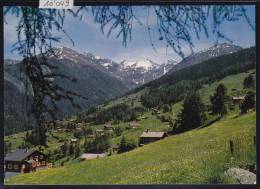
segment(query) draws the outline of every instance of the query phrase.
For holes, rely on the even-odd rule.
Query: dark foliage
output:
[[[121,153],[129,151],[137,147],[137,144],[134,140],[128,139],[123,136],[120,142],[118,152]]]
[[[253,75],[251,73],[249,76],[244,79],[243,84],[244,88],[255,88],[255,79]]]
[[[149,108],[161,106],[164,104],[168,104],[175,103],[183,99],[185,93],[189,91],[197,90],[201,87],[199,83],[195,81],[190,81],[186,80],[188,81],[181,81],[173,85],[168,85],[166,84],[158,88],[149,90],[141,96],[140,100],[141,100],[143,106]]]
[[[101,153],[105,151],[109,148],[110,144],[109,146],[109,140],[108,136],[104,135],[96,135],[94,139],[95,140],[90,140],[85,142],[85,152],[96,153]]]
[[[210,100],[212,105],[211,109],[212,107],[212,113],[215,114],[221,114],[222,116],[226,114],[227,113],[227,109],[225,105],[225,101],[227,101],[227,91],[226,87],[222,84],[219,84],[215,91],[215,93],[210,98]]]
[[[168,112],[172,110],[171,106],[169,104],[165,104],[162,106],[163,112],[164,113]]]
[[[251,69],[255,68],[255,48],[249,48],[236,53],[215,58],[196,65],[191,66],[164,76],[159,79],[153,81],[131,92],[136,92],[146,87],[149,90],[141,96],[141,101],[143,105],[148,108],[156,107],[160,107],[164,104],[168,104],[175,103],[184,99],[184,94],[190,92],[188,91],[196,90],[202,87],[203,84],[209,84],[213,82],[221,79],[229,75],[235,74],[247,71]]]
[[[187,131],[198,127],[202,125],[206,119],[205,111],[205,107],[201,100],[199,95],[196,93],[190,93],[185,99],[183,104],[183,108],[179,114],[178,115],[177,119],[175,120],[173,133],[177,133]]]
[[[124,122],[136,120],[138,112],[139,114],[140,112],[138,111],[143,111],[143,109],[141,108],[132,108],[126,104],[120,104],[100,111],[97,115],[95,119],[95,122],[99,124],[102,124],[112,120],[115,121],[124,121]]]
[[[244,114],[242,113],[247,113],[248,110],[254,108],[255,106],[255,93],[253,91],[249,91],[245,97],[245,99],[242,103],[240,107],[241,113]]]
[[[60,149],[60,153],[64,156],[66,156],[68,153],[69,146],[68,145],[66,141],[65,141],[63,145],[61,145]]]

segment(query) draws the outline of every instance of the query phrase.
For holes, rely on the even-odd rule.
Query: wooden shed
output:
[[[233,96],[232,99],[233,104],[240,104],[245,98],[245,96]]]
[[[156,141],[162,139],[167,136],[165,132],[150,131],[146,130],[148,131],[143,132],[140,137],[140,145],[147,143]]]

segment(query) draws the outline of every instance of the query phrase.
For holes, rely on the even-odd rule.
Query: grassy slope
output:
[[[166,131],[169,129],[168,122],[162,122],[156,118],[156,116],[151,114],[151,112],[146,112],[141,117],[145,116],[149,118],[145,119],[141,119],[140,123],[141,127],[136,129],[125,130],[120,137],[115,137],[110,140],[112,144],[117,144],[121,140],[121,136],[124,136],[137,140],[140,135],[144,130],[149,129],[155,131],[159,131],[161,130]],[[203,101],[207,104],[209,103],[209,96],[213,94],[215,89],[219,83],[223,83],[227,87],[228,91],[228,95],[231,95],[236,92],[232,91],[232,89],[236,89],[243,92],[243,82],[244,78],[250,74],[255,72],[255,70],[252,70],[247,73],[242,73],[226,77],[219,81],[215,82],[210,85],[205,85],[199,92],[201,96]],[[52,131],[57,138],[50,136],[48,132],[48,142],[49,148],[46,149],[52,151],[55,149],[58,149],[64,143],[59,139],[65,139],[69,140],[73,138],[72,133],[68,133],[62,132]],[[139,98],[143,91],[123,97],[110,102],[104,107],[107,108],[120,103],[124,103],[131,104],[132,99],[134,99],[134,106],[140,106]],[[25,136],[25,132],[20,133],[8,136],[5,136],[5,141],[12,143],[12,149],[15,149],[22,144],[24,136]],[[172,111],[163,114],[167,116],[176,117],[182,106],[182,101],[172,105]],[[129,123],[119,123],[112,126],[125,126]],[[92,125],[93,128],[103,128],[103,124],[101,125]],[[62,160],[53,163],[58,166]],[[83,137],[81,140],[81,144],[85,143]]]
[[[6,181],[6,184],[106,184],[163,183],[204,183],[231,182],[220,175],[229,167],[242,166],[255,162],[255,149],[252,143],[255,132],[256,118],[255,112],[251,112],[246,115],[240,116],[231,113],[225,118],[206,128],[193,130],[180,135],[172,136],[160,141],[145,146],[126,153],[112,156],[101,159],[72,164],[61,168],[55,168],[18,176]],[[228,148],[229,140],[234,140],[235,144],[235,155],[231,162]]]

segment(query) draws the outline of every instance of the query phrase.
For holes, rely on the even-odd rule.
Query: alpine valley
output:
[[[80,105],[82,109],[86,109],[108,101],[121,96],[133,89],[168,74],[187,67],[207,60],[219,56],[236,52],[242,49],[241,47],[224,43],[209,48],[185,58],[179,63],[173,60],[169,60],[164,63],[155,62],[149,59],[131,61],[129,60],[125,60],[118,62],[89,53],[80,53],[65,47],[60,47],[54,48],[56,56],[50,55],[48,59],[49,63],[58,67],[57,72],[61,73],[72,79],[68,80],[57,78],[56,77],[54,82],[62,87],[79,94],[87,98],[87,100],[81,98],[75,97],[75,102]],[[14,60],[6,59],[4,63],[4,107],[5,115],[4,119],[5,127],[5,134],[10,134],[19,131],[27,130],[28,126],[25,122],[25,115],[23,111],[24,107],[24,102],[25,84],[21,78],[23,74],[21,70],[21,62]],[[79,111],[79,110],[71,106],[69,101],[61,101],[57,104],[60,110],[56,117],[63,118],[72,115]],[[13,104],[17,104],[14,108]]]

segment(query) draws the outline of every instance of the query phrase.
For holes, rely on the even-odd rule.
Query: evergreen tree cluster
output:
[[[85,140],[84,146],[85,148],[85,152],[92,153],[102,153],[106,151],[109,147],[110,146],[109,137],[105,135],[96,135],[94,139],[92,140]]]
[[[246,77],[243,83],[244,88],[246,89],[247,88],[252,88],[250,89],[255,88],[255,79],[253,75],[251,74],[247,77]]]
[[[173,130],[174,133],[178,133],[193,129],[198,127],[202,125],[206,119],[205,109],[205,105],[203,104],[201,99],[199,95],[195,92],[193,92],[186,96],[186,97],[183,104],[183,108],[179,114],[178,115],[173,126],[174,127]]]
[[[212,105],[211,109],[212,107],[212,113],[214,114],[218,114],[225,115],[227,113],[227,109],[225,105],[225,103],[228,99],[227,95],[227,91],[226,87],[222,84],[219,84],[217,88],[216,89],[215,93],[210,98],[210,100]]]
[[[247,92],[247,93],[244,100],[241,105],[240,108],[242,114],[247,113],[247,111],[254,108],[255,106],[255,93],[252,91],[251,91]]]
[[[121,153],[129,151],[137,147],[137,142],[132,139],[127,138],[123,136],[121,139],[119,146],[119,148],[118,152]]]
[[[205,84],[209,84],[216,81],[221,79],[227,76],[247,71],[251,69],[255,68],[255,48],[250,48],[248,49],[242,50],[236,53],[220,56],[222,57],[217,57],[196,65],[188,67],[164,76],[159,79],[155,80],[136,89],[134,92],[136,92],[147,87],[148,91],[141,96],[142,105],[148,108],[159,107],[165,104],[170,104],[178,102],[184,99],[184,94],[190,91],[198,90],[200,88]]]
[[[184,95],[186,92],[195,90],[200,88],[200,84],[197,82],[185,80],[179,82],[174,85],[168,85],[166,84],[158,88],[149,90],[145,93],[141,95],[140,99],[142,103],[142,105],[148,108],[159,107],[161,107],[167,104],[175,103],[183,99]]]
[[[144,109],[139,107],[137,107],[133,108],[128,105],[123,103],[123,104],[116,105],[112,107],[105,109],[101,110],[95,117],[95,121],[97,124],[101,124],[105,123],[109,121],[116,121],[114,122],[120,121],[124,121],[124,122],[136,120],[137,116],[144,111]]]

